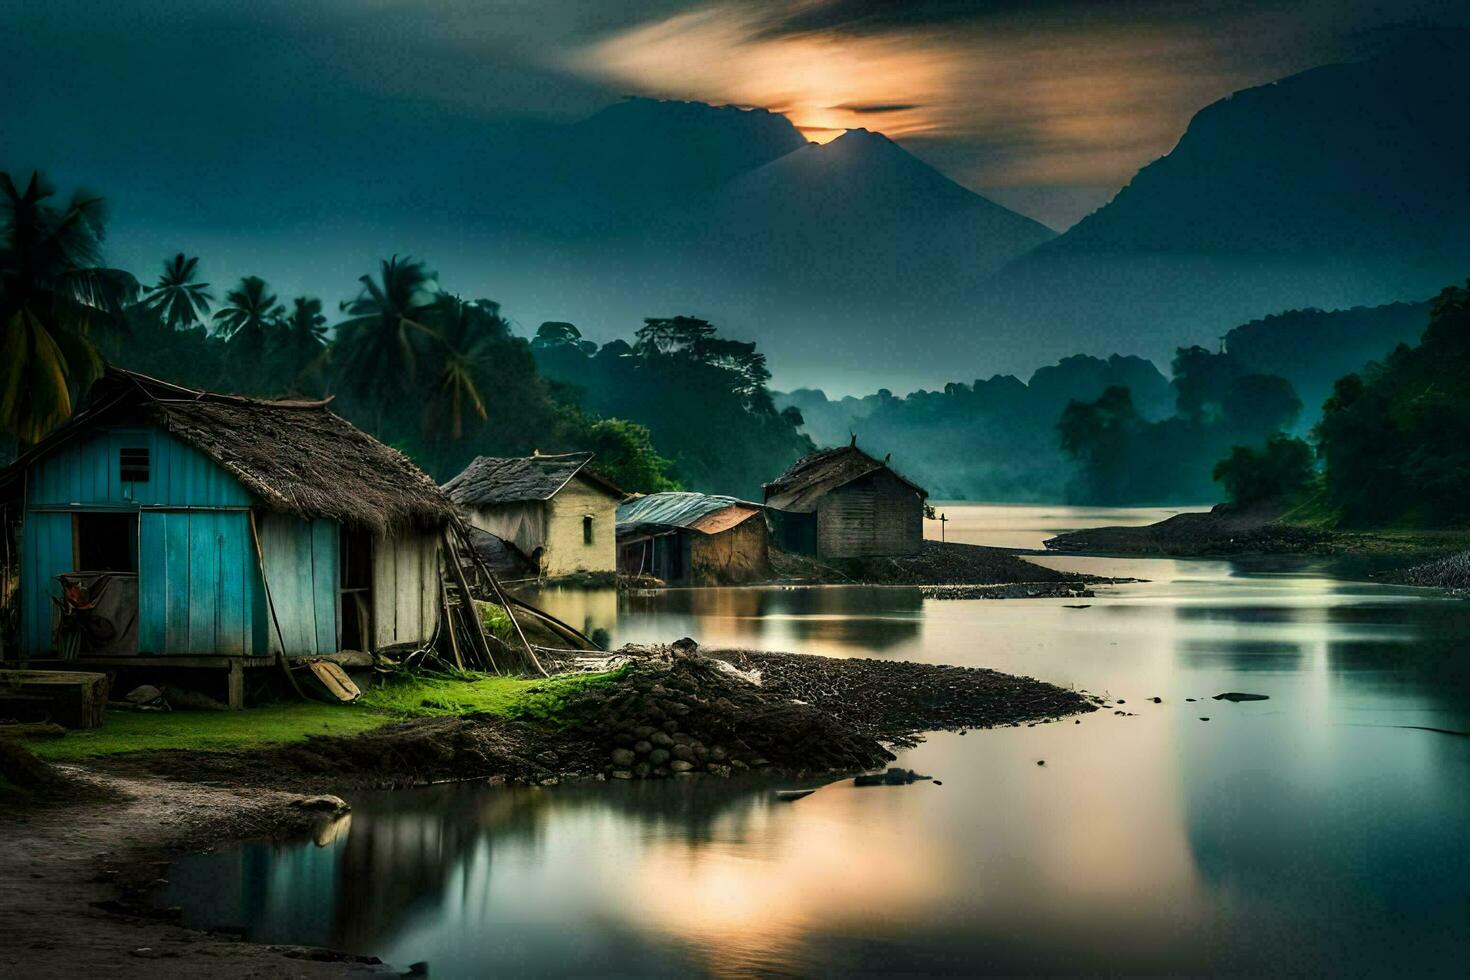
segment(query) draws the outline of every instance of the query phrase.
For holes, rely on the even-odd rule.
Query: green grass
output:
[[[184,711],[158,712],[108,711],[102,728],[70,731],[61,738],[29,741],[28,746],[40,758],[57,761],[148,750],[181,749],[208,751],[226,751],[298,740],[310,735],[352,735],[395,720],[392,716],[351,707],[314,703],[292,703],[265,706],[242,711]]]
[[[187,711],[157,712],[109,711],[100,729],[68,731],[63,738],[31,740],[26,745],[39,757],[56,762],[131,752],[176,749],[224,752],[300,740],[312,735],[352,735],[407,718],[481,713],[556,724],[562,720],[568,696],[588,686],[605,683],[619,675],[615,672],[532,680],[475,674],[464,680],[442,677],[388,678],[367,689],[357,703],[349,705],[298,702],[268,705],[235,712]]]

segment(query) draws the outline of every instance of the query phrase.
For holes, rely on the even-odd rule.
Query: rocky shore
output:
[[[1046,548],[1053,552],[1173,557],[1263,554],[1324,554],[1333,552],[1334,535],[1330,532],[1279,523],[1280,509],[1262,508],[1242,510],[1220,505],[1206,513],[1182,513],[1152,525],[1100,527],[1065,533],[1045,541]]]
[[[1412,566],[1384,576],[1385,580],[1399,584],[1446,589],[1470,598],[1470,550],[1449,555],[1439,559]]]
[[[417,719],[352,736],[322,737],[245,752],[166,751],[106,757],[82,767],[49,769],[12,744],[5,771],[30,784],[0,799],[8,846],[0,854],[0,972],[14,976],[57,977],[99,972],[125,977],[208,974],[219,979],[262,976],[386,976],[394,972],[373,959],[311,948],[252,945],[234,936],[186,929],[177,923],[178,910],[157,909],[152,897],[171,857],[236,840],[302,834],[338,818],[344,804],[331,793],[448,781],[553,784],[566,779],[716,778],[741,772],[844,773],[881,768],[894,758],[889,746],[910,744],[924,731],[1032,723],[1096,709],[1097,702],[1085,694],[994,671],[889,661],[733,651],[701,652],[691,640],[668,647],[626,647],[614,657],[621,665],[607,683],[579,687],[552,719],[536,722],[473,715]]]

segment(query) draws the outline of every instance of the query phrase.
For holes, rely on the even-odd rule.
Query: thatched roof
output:
[[[886,469],[922,497],[927,497],[927,491],[893,470],[885,461],[877,460],[856,447],[855,442],[851,445],[821,450],[800,459],[777,479],[764,485],[766,505],[779,510],[801,513],[814,511],[821,496],[834,489],[875,472]]]
[[[477,457],[459,474],[445,484],[443,489],[456,504],[469,507],[479,507],[550,499],[576,477],[620,500],[625,493],[588,466],[594,454],[583,452],[554,455],[538,455],[511,458]]]
[[[499,578],[509,580],[535,577],[537,573],[535,565],[512,543],[490,532],[472,526],[468,528],[469,542],[482,562]]]
[[[760,505],[730,497],[689,492],[662,492],[634,498],[621,504],[617,511],[617,531],[619,535],[641,534],[673,529],[695,530],[705,534],[716,534],[735,526],[764,511]]]
[[[113,368],[90,390],[85,408],[16,463],[20,465],[106,418],[131,410],[201,452],[237,479],[264,507],[308,519],[325,518],[381,532],[408,526],[440,528],[455,515],[453,505],[429,477],[404,454],[384,444],[330,411],[326,401],[271,401],[199,391]]]

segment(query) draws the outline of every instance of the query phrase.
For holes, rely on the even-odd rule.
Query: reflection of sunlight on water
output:
[[[406,964],[428,958],[434,975],[619,972],[628,974],[925,972],[970,973],[1424,972],[1469,942],[1462,911],[1470,905],[1470,749],[1466,740],[1386,725],[1470,728],[1463,667],[1470,606],[1333,578],[1318,565],[1278,563],[1266,571],[1224,561],[1053,558],[1047,564],[1152,580],[1102,589],[1094,600],[924,601],[916,590],[870,588],[679,590],[649,598],[550,590],[552,612],[613,631],[615,642],[692,636],[704,643],[986,666],[1124,698],[1130,718],[1105,711],[1034,727],[933,736],[899,760],[945,783],[865,790],[837,783],[794,805],[772,803],[767,785],[698,781],[406,794],[364,804],[328,845],[235,851],[198,859],[209,873],[168,875],[216,890],[217,922],[249,923],[272,941],[330,942]],[[1270,701],[1238,704],[1210,699],[1225,690],[1268,694]],[[190,912],[207,904],[196,895],[176,896]]]

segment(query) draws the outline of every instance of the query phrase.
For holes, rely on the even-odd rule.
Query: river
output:
[[[542,590],[540,600],[581,627],[606,629],[615,643],[692,636],[704,644],[987,666],[1110,695],[1131,715],[1102,712],[1033,727],[933,735],[899,761],[943,781],[869,790],[838,782],[795,804],[773,803],[770,782],[697,780],[505,789],[454,787],[352,797],[355,813],[314,840],[282,845],[249,844],[179,861],[167,894],[193,925],[240,927],[252,940],[330,945],[377,955],[399,967],[425,960],[432,976],[600,974],[1051,973],[1462,973],[1470,939],[1470,738],[1425,729],[1470,731],[1470,603],[1425,592],[1343,580],[1323,561],[1238,562],[1044,557],[1050,566],[1148,579],[1098,590],[1095,600],[928,600],[901,588],[697,589],[621,599],[611,591]],[[947,539],[1030,548],[1058,529],[1157,519],[1166,512],[948,505]],[[1210,700],[1227,690],[1266,694],[1270,700],[1242,703]]]

